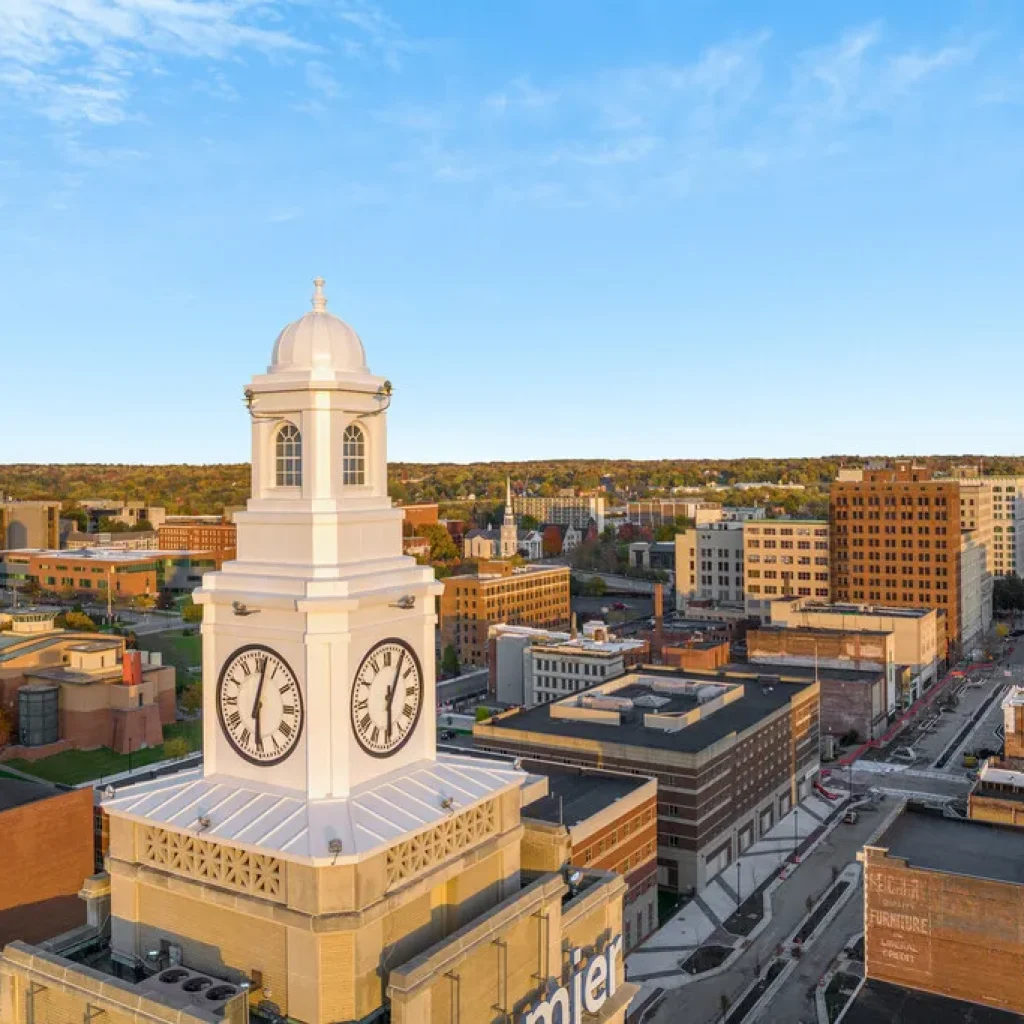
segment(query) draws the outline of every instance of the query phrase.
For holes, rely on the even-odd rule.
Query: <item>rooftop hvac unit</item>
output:
[[[605,710],[624,711],[632,710],[634,705],[632,699],[605,695],[580,696],[579,705],[586,708]]]

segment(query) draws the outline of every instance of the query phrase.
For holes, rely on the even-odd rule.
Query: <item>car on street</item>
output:
[[[859,820],[859,812],[856,810],[847,810],[843,817],[843,822],[847,824],[856,824]]]

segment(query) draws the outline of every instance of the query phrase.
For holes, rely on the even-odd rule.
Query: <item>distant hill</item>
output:
[[[503,502],[505,477],[511,475],[515,491],[527,487],[530,493],[555,494],[561,488],[594,489],[605,478],[610,478],[615,500],[668,494],[672,487],[711,485],[723,487],[741,483],[803,484],[808,490],[802,499],[793,491],[747,490],[718,495],[726,500],[776,502],[795,505],[803,500],[819,506],[825,490],[841,465],[862,465],[865,460],[881,456],[833,456],[815,459],[643,460],[596,460],[566,459],[505,463],[391,463],[389,491],[398,502],[422,501],[457,502],[471,512]],[[104,497],[143,500],[180,514],[218,513],[224,506],[244,504],[249,493],[250,469],[248,463],[215,465],[39,464],[0,465],[0,492],[19,499],[57,499],[70,504],[85,498]],[[982,465],[986,473],[1024,473],[1024,459],[1005,456],[935,455],[915,460],[940,471],[963,465]]]

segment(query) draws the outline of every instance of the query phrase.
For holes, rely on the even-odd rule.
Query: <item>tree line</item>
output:
[[[552,497],[564,489],[588,491],[605,486],[610,501],[669,496],[674,487],[715,487],[713,498],[731,504],[777,504],[792,512],[815,515],[827,509],[827,487],[843,465],[858,466],[874,456],[836,456],[822,458],[622,460],[566,459],[481,463],[390,463],[389,492],[400,503],[439,502],[443,516],[477,520],[494,515],[504,501],[506,477],[512,477],[514,491]],[[76,502],[96,497],[143,501],[179,514],[215,514],[232,505],[244,505],[250,490],[250,465],[242,463],[205,465],[53,464],[0,464],[0,493],[21,500],[61,500],[73,510]],[[982,457],[965,454],[925,456],[915,460],[936,471],[949,471],[960,465],[981,465],[986,474],[1024,474],[1024,458],[1006,456]],[[735,484],[768,483],[767,488],[736,489]]]

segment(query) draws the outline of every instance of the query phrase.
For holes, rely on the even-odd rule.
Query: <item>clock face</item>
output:
[[[397,752],[409,739],[418,720],[423,702],[423,677],[419,661],[413,649],[402,640],[388,639],[377,644],[366,654],[355,676],[351,698],[351,715],[354,734],[363,750],[374,757],[387,757]]]
[[[249,645],[234,652],[225,663],[220,673],[216,697],[219,720],[224,733],[239,755],[254,764],[273,765],[283,761],[295,749],[303,729],[304,713],[301,691],[294,673],[282,657],[271,649],[261,645]]]

